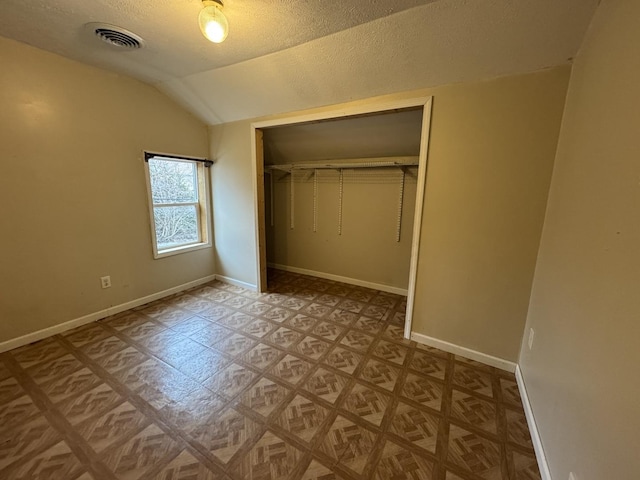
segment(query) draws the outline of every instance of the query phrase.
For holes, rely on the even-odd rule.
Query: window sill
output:
[[[211,242],[201,243],[185,245],[181,246],[154,252],[154,259],[158,259],[180,254],[186,253],[211,247]]]

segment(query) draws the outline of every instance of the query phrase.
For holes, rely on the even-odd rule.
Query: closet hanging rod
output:
[[[265,169],[272,170],[278,170],[288,172],[295,170],[306,170],[310,169],[314,170],[325,169],[332,169],[336,170],[345,169],[368,168],[380,168],[391,167],[396,168],[418,166],[418,161],[412,162],[372,162],[350,163],[320,164],[293,164],[271,165],[265,165]]]

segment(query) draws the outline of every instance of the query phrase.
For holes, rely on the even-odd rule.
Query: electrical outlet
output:
[[[529,350],[531,350],[533,344],[535,331],[531,328],[530,329],[528,339],[528,344]]]
[[[577,476],[572,472],[569,473],[569,479],[567,480],[578,480]]]
[[[111,286],[111,280],[110,276],[104,276],[100,278],[101,283],[101,287],[104,289],[112,287]]]

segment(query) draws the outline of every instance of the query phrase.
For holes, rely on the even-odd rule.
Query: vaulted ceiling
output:
[[[224,44],[211,44],[200,33],[197,23],[201,0],[1,0],[0,5],[0,34],[77,60],[136,77],[159,88],[209,124],[214,124],[321,106],[385,94],[457,82],[475,81],[505,75],[523,73],[568,63],[577,52],[599,0],[341,0],[225,0],[224,12],[230,23],[230,33]],[[123,52],[97,39],[85,25],[90,22],[105,22],[128,29],[146,40],[144,49]]]

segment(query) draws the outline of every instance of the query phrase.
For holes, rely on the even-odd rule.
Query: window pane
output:
[[[194,203],[198,201],[197,172],[195,163],[189,162],[167,160],[149,159],[149,167],[153,204],[172,203]]]
[[[173,206],[171,207],[154,207],[154,215],[158,250],[161,250],[187,244],[200,242],[198,224],[198,214],[196,206]]]

